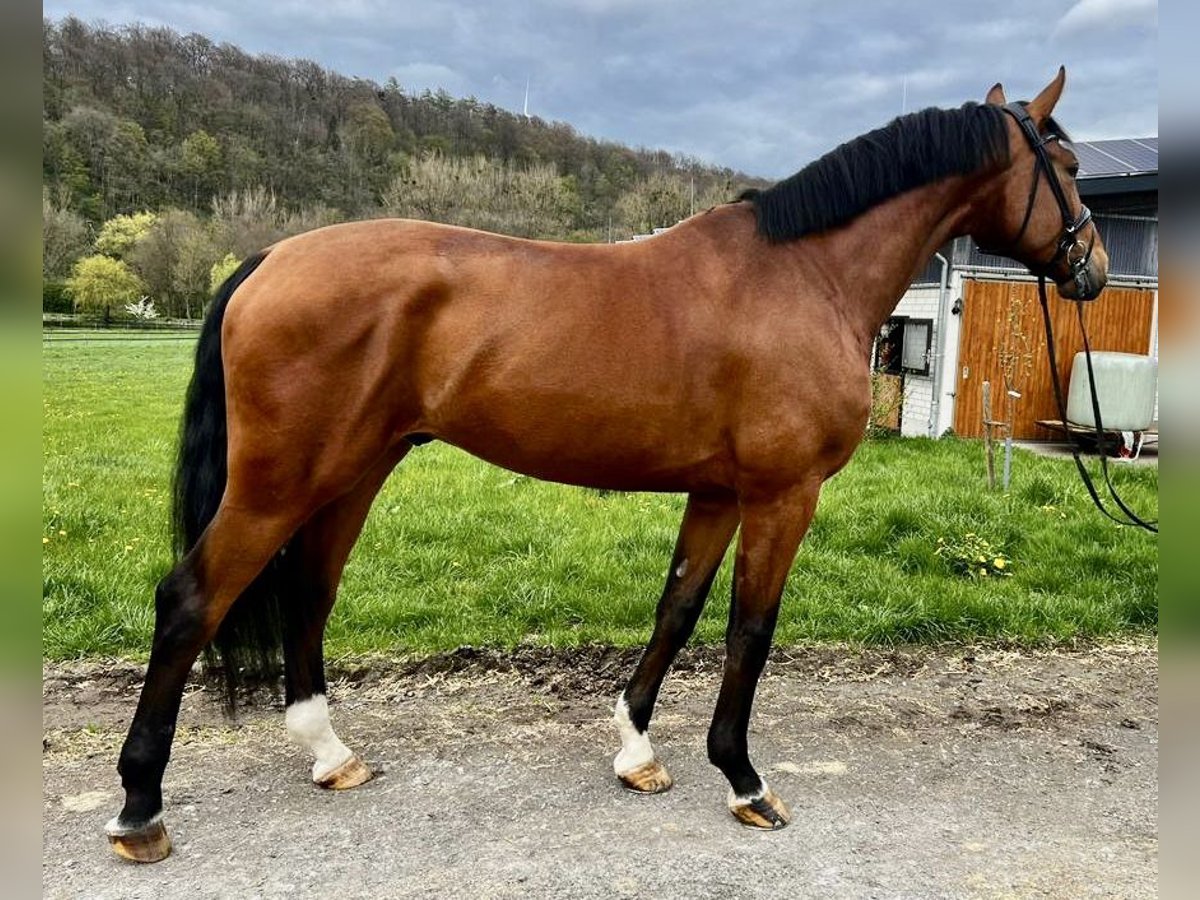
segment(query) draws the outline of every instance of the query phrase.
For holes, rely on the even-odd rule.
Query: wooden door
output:
[[[1006,403],[1011,403],[1015,439],[1047,440],[1054,436],[1035,424],[1037,420],[1060,418],[1054,398],[1046,352],[1046,342],[1036,282],[965,280],[964,284],[963,317],[956,386],[954,431],[960,436],[982,437],[982,382],[991,381],[993,420],[1006,419]],[[1149,352],[1154,295],[1152,290],[1109,287],[1095,300],[1084,305],[1084,319],[1092,349],[1144,354]],[[1084,349],[1074,302],[1062,300],[1051,285],[1049,294],[1057,357],[1065,398],[1074,354]],[[1018,400],[1006,396],[1005,370],[1011,373],[1013,386],[1022,395]]]

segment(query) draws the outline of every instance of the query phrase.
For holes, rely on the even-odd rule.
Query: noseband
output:
[[[1003,111],[1013,117],[1034,153],[1036,160],[1033,179],[1022,224],[1016,236],[1010,243],[1008,249],[1016,248],[1023,237],[1031,219],[1037,194],[1041,181],[1040,175],[1044,174],[1057,203],[1063,220],[1063,228],[1054,256],[1044,263],[1036,263],[1028,267],[1035,274],[1044,275],[1049,273],[1053,266],[1065,257],[1080,299],[1091,299],[1097,294],[1092,289],[1088,266],[1094,244],[1095,233],[1086,244],[1081,237],[1081,231],[1091,222],[1092,212],[1082,203],[1078,217],[1072,214],[1068,200],[1045,148],[1046,144],[1059,138],[1055,134],[1042,135],[1024,105],[1017,103],[1009,103],[1002,107]],[[1011,255],[1006,251],[985,251],[997,255]]]

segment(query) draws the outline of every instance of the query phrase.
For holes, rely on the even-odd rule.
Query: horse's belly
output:
[[[565,408],[552,412],[526,407],[522,415],[498,416],[495,411],[463,421],[450,422],[432,431],[437,437],[493,464],[543,480],[614,490],[689,491],[701,488],[726,486],[732,475],[716,441],[683,421],[674,433],[665,423],[588,416],[584,410]]]

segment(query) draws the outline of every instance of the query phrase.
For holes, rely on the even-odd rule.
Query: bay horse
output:
[[[569,484],[628,491],[685,492],[687,504],[648,646],[616,704],[616,775],[631,791],[660,792],[673,782],[647,736],[652,710],[668,668],[696,624],[719,564],[739,527],[723,678],[707,740],[707,755],[729,782],[728,806],[739,822],[768,830],[786,825],[791,813],[749,761],[747,731],[755,689],[769,651],[784,583],[825,481],[845,465],[867,429],[871,343],[915,275],[940,245],[967,234],[1054,278],[1063,297],[1093,298],[1106,282],[1108,257],[1073,183],[1078,164],[1052,114],[1066,81],[1063,69],[1032,102],[1009,105],[998,83],[980,103],[913,113],[836,148],[785,181],[694,216],[648,241],[615,245],[578,245],[524,240],[425,222],[380,220],[337,225],[283,240],[245,262],[218,291],[199,338],[183,421],[175,493],[178,564],[157,586],[155,631],[144,686],[118,763],[126,804],[105,829],[117,854],[148,863],[170,853],[160,792],[185,681],[204,648],[221,658],[231,693],[240,677],[269,675],[281,650],[288,731],[313,755],[312,781],[339,790],[363,784],[372,773],[330,727],[323,669],[323,632],[345,564],[383,481],[414,445],[437,439],[519,473]]]

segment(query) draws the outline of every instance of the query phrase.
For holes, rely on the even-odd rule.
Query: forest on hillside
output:
[[[525,117],[470,98],[455,98],[443,91],[414,93],[391,78],[385,85],[332,72],[311,61],[250,54],[202,36],[136,24],[114,28],[69,19],[43,21],[43,143],[44,309],[86,308],[119,311],[139,300],[170,316],[198,316],[215,280],[243,257],[280,237],[334,222],[382,216],[405,216],[467,225],[521,236],[579,241],[607,241],[669,225],[696,211],[730,199],[759,180],[662,151],[637,149],[580,135],[569,124]]]

